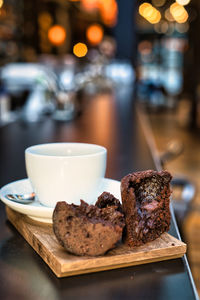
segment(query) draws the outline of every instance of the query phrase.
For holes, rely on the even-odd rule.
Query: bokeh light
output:
[[[48,31],[48,38],[51,43],[57,46],[59,46],[64,43],[64,42],[66,38],[66,32],[64,28],[65,27],[63,27],[59,25],[55,25],[51,27],[50,28]]]
[[[87,45],[83,43],[79,42],[80,43],[75,44],[73,48],[73,52],[75,56],[79,57],[83,57],[87,54],[88,50]]]
[[[152,51],[152,43],[150,41],[146,40],[142,41],[141,41],[138,46],[138,50],[141,55],[149,55]]]
[[[152,0],[152,4],[157,7],[162,7],[166,2],[166,0]]]
[[[95,46],[99,44],[102,41],[104,33],[102,26],[99,24],[93,24],[89,26],[86,31],[86,35],[87,39],[91,45]]]
[[[99,0],[98,5],[98,6],[102,20],[104,24],[111,27],[115,25],[117,21],[118,10],[118,6],[116,0]]]
[[[144,3],[139,6],[139,14],[143,17],[149,22],[152,24],[154,24],[158,23],[161,19],[161,15],[159,11],[160,10],[158,10],[149,3],[144,2]]]
[[[0,0],[0,9],[3,5],[4,1],[2,0]]]
[[[38,18],[38,22],[41,28],[44,29],[48,29],[52,24],[53,20],[51,15],[47,12],[41,12],[43,13],[39,14]]]
[[[152,7],[150,3],[145,2],[143,3],[139,6],[139,14],[142,16],[146,15],[145,14],[145,10],[147,10],[151,8]]]
[[[94,11],[98,9],[99,1],[100,0],[81,0],[81,4],[83,9],[88,12],[89,12],[89,13]]]
[[[185,33],[189,30],[189,26],[188,22],[187,22],[180,24],[181,23],[176,23],[175,27],[178,32],[181,33]]]
[[[165,15],[164,13],[166,20],[168,20],[169,22],[173,22],[174,20],[174,19],[171,13],[169,8],[165,10]]]
[[[191,0],[176,0],[177,3],[184,6],[190,3]]]
[[[179,23],[183,23],[187,21],[188,19],[188,14],[185,8],[181,5],[176,2],[174,3],[170,6],[170,12],[175,20],[175,21]]]
[[[81,0],[81,5],[82,9],[89,13],[94,13],[98,11],[104,24],[111,27],[115,25],[117,21],[118,8],[117,1],[115,0]]]
[[[161,33],[166,34],[168,30],[169,27],[168,22],[163,20],[160,25],[160,27]]]
[[[164,20],[160,20],[162,21],[154,25],[154,30],[158,33],[162,34],[166,34],[167,36],[171,36],[169,35],[173,34],[174,30],[174,23],[170,23]]]

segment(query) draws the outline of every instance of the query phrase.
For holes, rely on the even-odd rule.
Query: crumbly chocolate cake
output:
[[[128,246],[139,246],[145,243],[153,240],[159,237],[164,232],[169,230],[171,216],[170,215],[170,211],[169,204],[171,191],[170,190],[170,182],[172,178],[170,173],[166,171],[157,172],[152,170],[148,170],[130,174],[124,177],[121,182],[122,207],[125,218],[126,227],[124,231],[124,241],[130,245]]]
[[[121,239],[124,225],[125,227],[124,217],[122,213],[118,211],[116,206],[112,205],[101,208],[94,205],[89,205],[81,199],[81,205],[76,205],[72,204],[70,205],[65,202],[58,202],[53,213],[53,229],[56,236],[61,245],[69,252],[78,255],[82,255],[95,256],[102,255],[110,249],[114,248],[117,242]]]
[[[122,206],[119,200],[112,195],[111,193],[107,192],[103,192],[98,198],[98,199],[95,205],[100,208],[103,208],[111,206],[115,206],[117,210],[121,212],[122,214]]]

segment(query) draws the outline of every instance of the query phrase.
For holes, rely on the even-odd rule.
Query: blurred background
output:
[[[24,124],[37,122],[49,117],[61,122],[70,122],[84,112],[84,108],[94,95],[119,93],[122,101],[131,101],[140,108],[144,123],[148,124],[155,142],[156,151],[152,148],[153,156],[157,151],[162,167],[168,169],[174,175],[174,207],[182,237],[188,244],[188,256],[197,288],[200,293],[200,240],[199,236],[200,224],[200,198],[199,194],[200,178],[200,43],[199,35],[200,25],[200,0],[151,0],[147,1],[125,0],[18,0],[0,0],[0,127],[20,119]]]
[[[121,81],[133,85],[136,92],[137,99],[151,108],[173,108],[178,105],[181,97],[186,99],[181,108],[188,111],[188,121],[193,127],[200,128],[200,122],[198,97],[199,91],[198,81],[199,71],[199,45],[198,32],[199,18],[198,11],[199,7],[198,0],[179,0],[175,1],[153,0],[148,2],[129,0],[123,2],[114,0],[58,0],[26,1],[0,0],[0,54],[1,76],[1,98],[10,95],[10,100],[1,105],[1,121],[9,121],[9,116],[4,109],[15,111],[22,107],[31,94],[33,86],[40,90],[44,90],[46,84],[46,93],[51,92],[62,98],[63,95],[57,95],[58,90],[72,91],[83,86],[93,90],[96,82],[104,88],[110,88],[112,84]],[[53,100],[50,98],[46,110],[51,110]],[[20,99],[12,99],[17,97],[17,89]],[[63,99],[59,102],[67,101]]]

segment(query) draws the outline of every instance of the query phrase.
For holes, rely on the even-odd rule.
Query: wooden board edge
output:
[[[115,265],[124,264],[122,263],[128,264],[132,264],[134,261],[136,265],[141,263],[139,262],[146,263],[142,261],[152,260],[152,262],[156,259],[160,260],[161,261],[163,257],[168,257],[168,259],[171,259],[171,257],[178,256],[178,257],[182,256],[186,253],[187,249],[187,245],[183,242],[174,237],[167,233],[165,233],[165,237],[166,236],[170,239],[172,239],[175,244],[175,245],[172,246],[167,248],[168,252],[166,256],[166,248],[155,248],[151,251],[153,252],[145,251],[142,253],[147,257],[144,259],[138,259],[137,252],[129,252],[128,257],[126,252],[125,254],[122,253],[117,253],[114,255],[110,256],[105,255],[102,260],[102,257],[94,257],[95,261],[95,266],[96,268],[100,268],[104,266],[105,264],[108,268],[112,268]],[[63,273],[67,273],[69,269],[75,273],[78,269],[81,273],[81,271],[87,269],[88,265],[88,261],[87,260],[82,262],[81,266],[79,265],[79,261],[74,261],[66,265],[64,264],[61,265],[61,272]]]
[[[186,253],[187,248],[186,244],[181,245],[183,244],[173,247],[169,248],[170,251],[169,251],[166,256],[166,249],[159,248],[154,250],[149,256],[147,251],[146,255],[147,253],[146,258],[137,260],[137,253],[129,253],[129,254],[127,258],[127,254],[116,254],[115,256],[109,257],[110,256],[105,256],[103,262],[101,258],[102,257],[95,257],[95,266],[90,268],[91,272],[96,269],[100,269],[105,267],[105,264],[107,270],[115,267],[116,268],[121,265],[127,266],[132,265],[136,265],[143,264],[151,262],[155,262],[169,259],[168,260],[176,258],[181,257]],[[73,272],[81,272],[87,270],[88,261],[85,264],[83,260],[81,267],[78,262],[72,262],[71,265],[67,264],[67,268],[65,264],[61,265],[61,273],[66,274],[64,273]],[[156,255],[157,252],[161,252],[161,255]],[[70,271],[67,270],[70,269]]]
[[[95,268],[91,270],[92,269],[86,269],[75,271],[63,272],[55,275],[60,278],[86,274],[90,273],[94,273],[103,271],[107,271],[115,269],[130,267],[138,265],[145,264],[167,260],[171,260],[183,257],[185,253],[185,252],[174,255],[170,256],[162,257],[162,260],[159,258],[143,260],[144,261],[135,261],[131,263],[126,263],[115,265],[106,266],[102,267]]]

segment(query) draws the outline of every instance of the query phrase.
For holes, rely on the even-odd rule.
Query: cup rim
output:
[[[56,142],[54,143],[45,143],[33,145],[25,149],[25,154],[31,155],[33,156],[50,158],[50,157],[55,159],[56,158],[74,158],[87,157],[91,157],[96,156],[100,154],[105,154],[107,153],[107,149],[103,146],[96,144],[88,143],[70,142]],[[47,146],[52,147],[59,146],[57,145],[62,145],[62,146],[66,145],[71,146],[75,146],[75,145],[84,147],[85,146],[93,147],[94,148],[96,147],[98,151],[94,153],[85,154],[77,155],[58,155],[44,154],[38,153],[33,150],[36,150],[38,148],[42,148]]]

